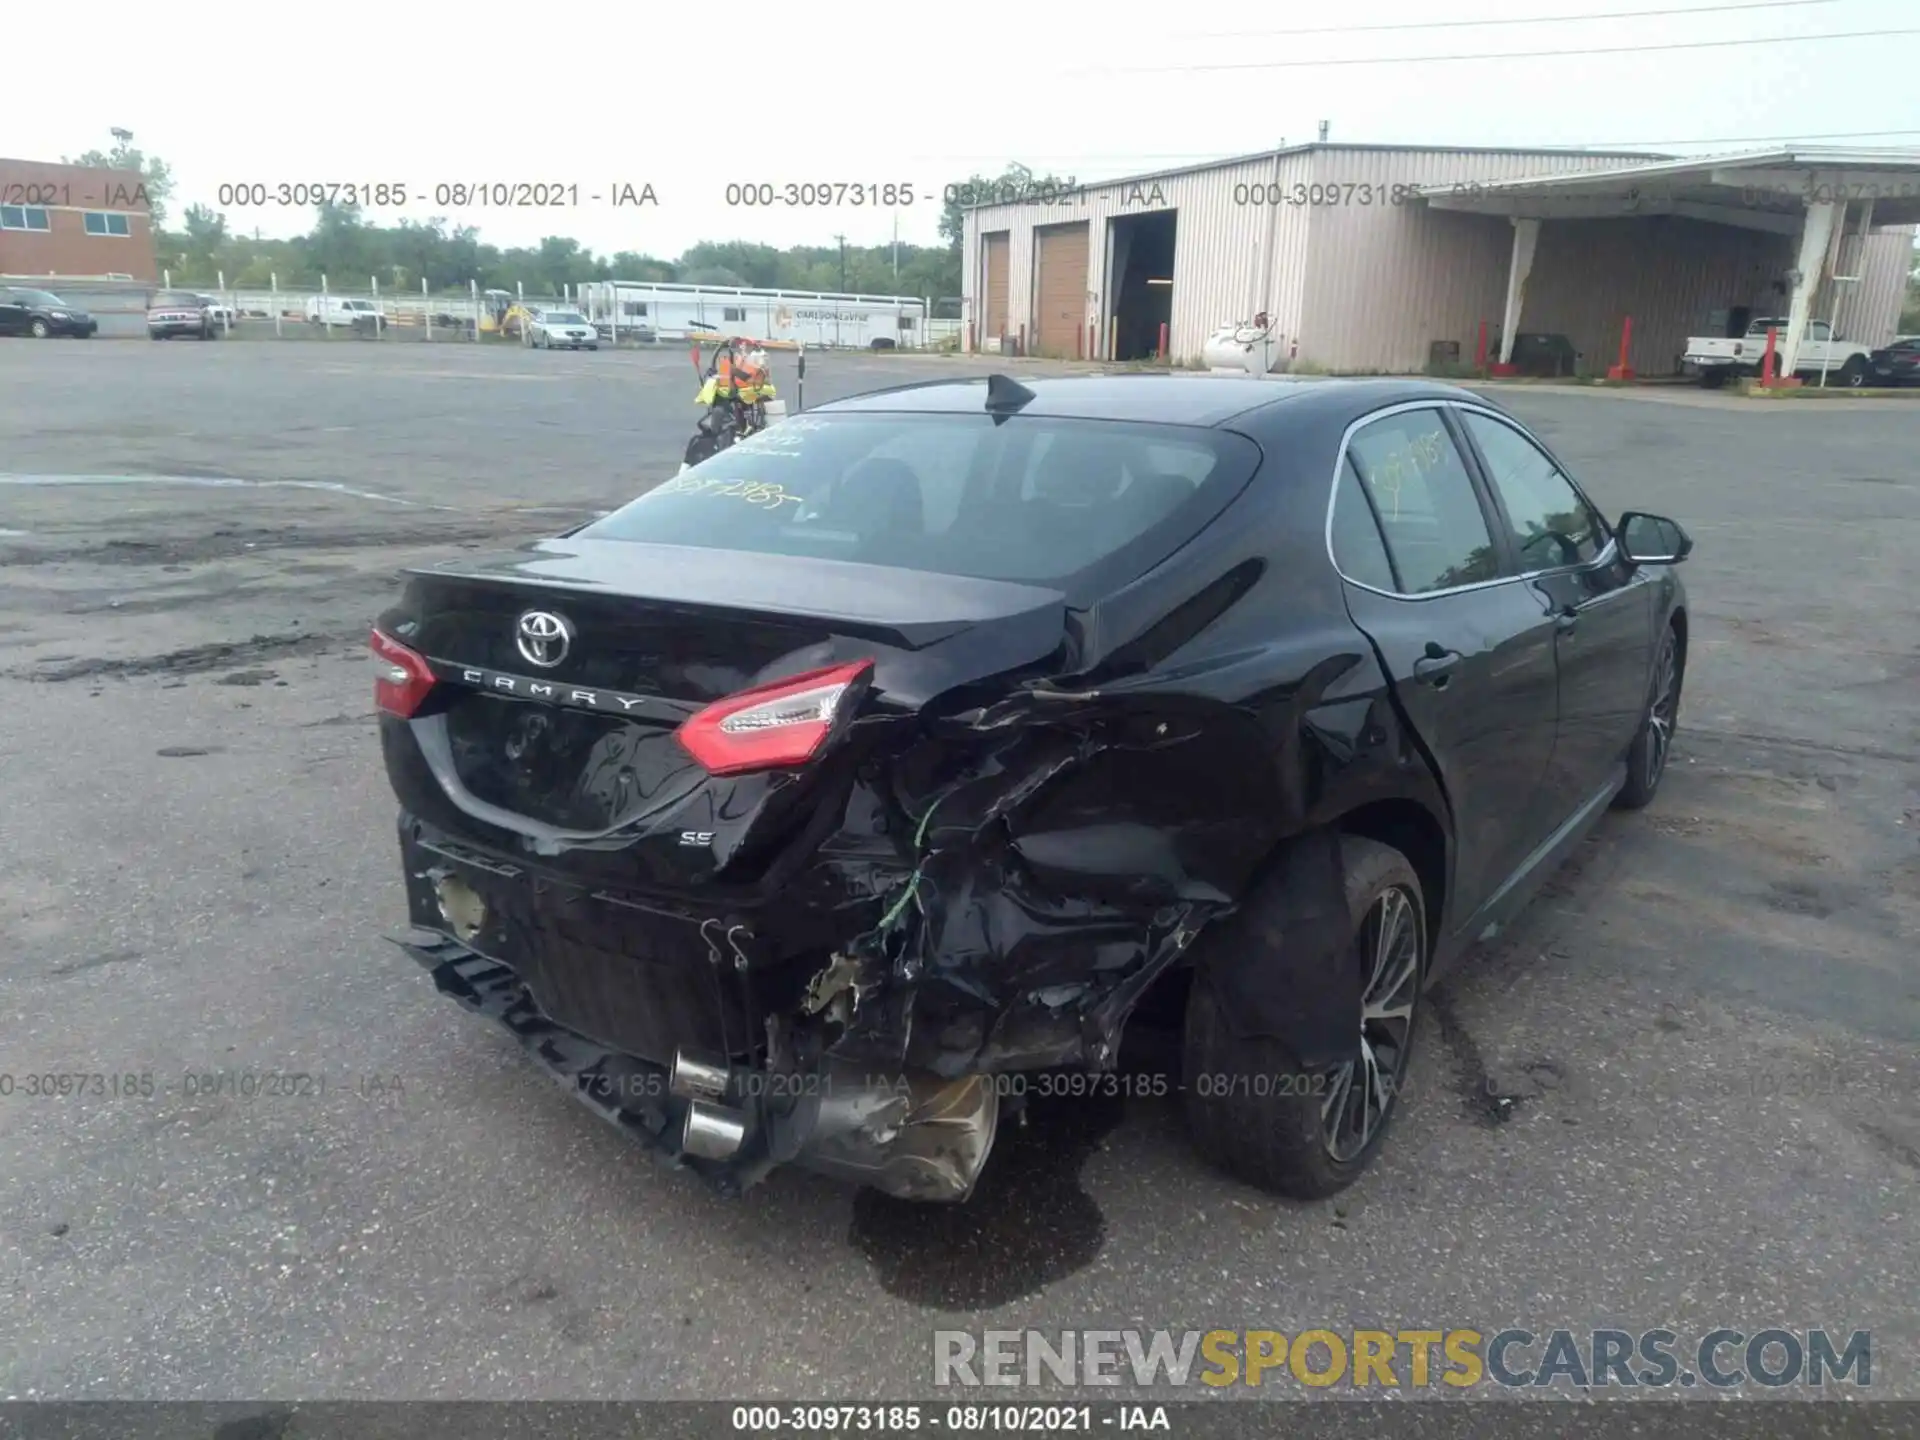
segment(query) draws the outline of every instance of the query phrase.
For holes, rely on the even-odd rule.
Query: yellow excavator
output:
[[[534,318],[533,309],[518,301],[512,292],[494,289],[483,292],[480,328],[482,334],[494,334],[516,340],[523,339],[526,328]]]

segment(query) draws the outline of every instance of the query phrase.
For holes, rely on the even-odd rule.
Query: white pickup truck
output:
[[[1686,372],[1697,374],[1704,386],[1719,386],[1732,376],[1761,374],[1769,329],[1778,330],[1777,346],[1784,338],[1788,322],[1783,316],[1753,320],[1744,337],[1732,338],[1698,336],[1689,338],[1682,362]],[[1796,357],[1795,373],[1803,377],[1820,374],[1824,366],[1829,383],[1851,387],[1863,385],[1868,377],[1869,346],[1834,337],[1827,321],[1809,320]],[[1781,360],[1776,352],[1776,367]]]

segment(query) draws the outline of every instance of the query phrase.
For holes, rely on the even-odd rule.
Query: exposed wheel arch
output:
[[[1412,799],[1388,799],[1366,803],[1335,820],[1335,828],[1344,833],[1364,837],[1388,846],[1404,855],[1419,877],[1424,905],[1429,952],[1436,947],[1441,936],[1450,871],[1447,835],[1443,823],[1426,808]],[[1431,952],[1425,959],[1431,964]]]

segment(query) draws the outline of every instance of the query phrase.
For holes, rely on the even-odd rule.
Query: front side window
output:
[[[1348,445],[1348,457],[1373,504],[1399,579],[1399,593],[1422,594],[1498,579],[1500,562],[1468,469],[1438,410],[1420,409],[1383,416],[1355,432]]]
[[[1528,571],[1579,565],[1595,560],[1607,543],[1603,526],[1550,456],[1514,427],[1482,414],[1463,412],[1465,426],[1484,459],[1488,479],[1505,510],[1521,567]]]
[[[1260,449],[1244,437],[1210,429],[1037,417],[1004,419],[969,413],[802,415],[732,446],[577,533],[584,537],[833,559],[959,576],[1043,585],[1062,582],[1106,561],[1144,571],[1195,533],[1247,483],[1260,462]]]

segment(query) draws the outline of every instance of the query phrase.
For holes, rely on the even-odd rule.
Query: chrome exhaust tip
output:
[[[685,1154],[713,1161],[730,1160],[741,1148],[747,1134],[747,1116],[732,1108],[696,1100],[689,1103],[681,1134],[681,1149]]]
[[[670,1072],[668,1091],[677,1098],[697,1101],[718,1102],[724,1099],[730,1078],[730,1066],[724,1058],[690,1053],[676,1049]]]

